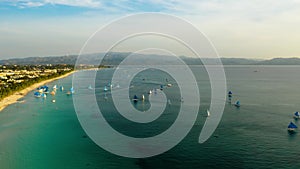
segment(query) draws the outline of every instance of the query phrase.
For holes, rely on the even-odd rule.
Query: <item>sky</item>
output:
[[[83,45],[90,36],[97,30],[111,21],[127,15],[144,12],[157,12],[171,14],[182,18],[190,22],[206,35],[213,44],[221,57],[264,59],[279,57],[300,57],[300,0],[191,0],[99,0],[0,0],[0,59],[31,57],[32,56],[56,56],[72,54],[78,54]]]

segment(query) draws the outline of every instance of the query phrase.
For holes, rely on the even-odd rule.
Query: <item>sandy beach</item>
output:
[[[58,77],[50,79],[37,83],[34,84],[20,91],[16,92],[0,101],[0,111],[1,111],[6,107],[9,105],[14,103],[18,101],[18,99],[22,98],[23,97],[31,91],[34,90],[39,87],[46,84],[51,82],[68,76],[74,73],[74,71],[68,73]]]

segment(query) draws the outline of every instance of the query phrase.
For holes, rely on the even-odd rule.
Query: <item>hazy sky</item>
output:
[[[296,57],[300,56],[300,0],[146,0],[55,0],[0,0],[0,59],[20,57],[37,56],[47,56],[71,54],[77,54],[89,36],[102,26],[117,18],[131,14],[141,12],[161,12],[175,15],[183,18],[191,22],[209,38],[215,46],[217,50],[222,57],[270,58],[277,57]]]

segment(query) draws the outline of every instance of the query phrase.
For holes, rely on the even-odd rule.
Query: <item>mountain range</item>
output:
[[[67,56],[58,56],[40,57],[18,58],[12,59],[0,60],[0,65],[41,65],[50,64],[54,65],[61,64],[75,65],[77,58],[78,60],[78,55],[69,55]],[[260,60],[241,58],[221,58],[223,65],[300,65],[300,58],[276,58],[265,60]],[[99,57],[103,58],[101,65],[118,65],[123,59],[127,57],[130,53],[122,53],[114,52],[116,53],[102,54],[104,53],[92,54],[87,54],[80,58],[80,63],[90,65],[99,65]],[[194,58],[181,56],[180,57],[186,64],[191,65],[202,65],[202,61],[198,58]],[[170,56],[158,55],[152,55],[155,56],[160,56],[163,63],[169,63],[170,59]],[[140,55],[145,55],[144,53]],[[146,55],[151,57],[151,55]]]

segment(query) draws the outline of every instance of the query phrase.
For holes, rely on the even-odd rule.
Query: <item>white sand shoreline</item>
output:
[[[31,91],[34,90],[39,87],[46,84],[51,82],[68,76],[74,73],[76,71],[71,71],[73,72],[70,72],[61,76],[50,79],[48,79],[38,83],[36,83],[20,91],[18,91],[14,93],[9,96],[6,97],[0,101],[0,112],[9,105],[10,105],[16,102],[21,98],[22,98],[26,95]]]

